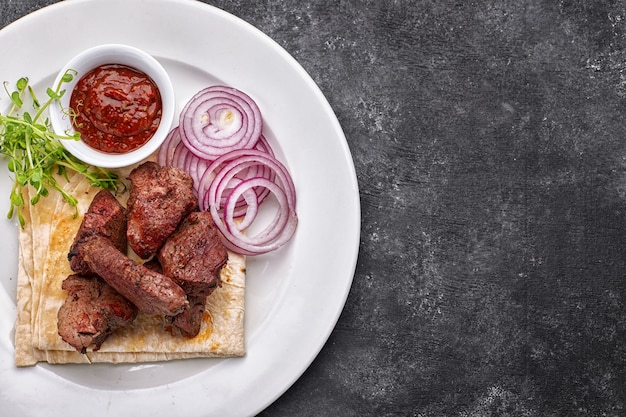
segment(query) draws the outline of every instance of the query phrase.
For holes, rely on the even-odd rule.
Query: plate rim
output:
[[[357,230],[353,244],[352,251],[349,255],[351,265],[349,278],[344,281],[340,306],[336,309],[331,323],[327,327],[312,355],[305,361],[300,361],[296,370],[291,371],[289,381],[278,390],[274,388],[271,393],[266,394],[266,399],[250,411],[259,412],[268,406],[284,393],[299,378],[315,359],[326,343],[337,323],[347,300],[356,269],[359,250],[361,213],[357,178],[350,150],[345,135],[333,110],[317,84],[298,62],[283,48],[267,35],[254,26],[238,17],[212,5],[193,0],[160,0],[151,2],[151,6],[157,4],[181,5],[196,8],[208,14],[214,13],[221,18],[232,22],[255,34],[261,40],[272,47],[301,78],[308,86],[324,107],[323,112],[329,116],[329,121],[334,128],[340,142],[339,144],[343,151],[343,160],[344,166],[351,175],[352,195],[347,197],[354,211],[351,221],[351,229]],[[45,19],[47,14],[59,13],[65,9],[81,7],[86,7],[90,4],[102,3],[101,0],[67,0],[58,3],[54,3],[22,17],[4,27],[0,31],[0,43],[8,32],[23,30],[22,26],[26,27],[38,19]],[[41,366],[39,371],[59,383],[58,379],[46,366]],[[62,386],[77,389],[76,385],[63,379]],[[107,2],[113,4],[121,4],[125,0],[117,0]],[[80,386],[80,390],[93,391],[88,387]],[[218,366],[229,366],[226,360]],[[140,4],[141,0],[131,0]],[[190,379],[199,379],[196,375]],[[280,308],[273,305],[273,309]]]

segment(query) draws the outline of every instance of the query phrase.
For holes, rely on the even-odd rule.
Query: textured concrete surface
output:
[[[209,2],[253,24],[289,51],[315,79],[339,117],[352,151],[361,190],[362,212],[361,250],[353,287],[340,321],[320,355],[293,387],[263,412],[262,416],[617,416],[626,415],[626,121],[626,1],[548,0],[455,1],[449,0],[312,1],[268,0],[257,2],[219,0]],[[0,25],[4,25],[52,1],[1,0]]]

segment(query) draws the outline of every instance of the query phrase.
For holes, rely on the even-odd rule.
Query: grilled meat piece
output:
[[[163,273],[171,278],[183,288],[188,295],[208,295],[220,282],[220,270],[226,263],[228,259],[227,251],[221,240],[211,215],[209,212],[191,212],[183,221],[178,228],[166,241],[157,253],[158,259],[163,269]]]
[[[89,267],[93,271],[134,304],[142,312],[146,314],[159,314],[171,316],[181,313],[188,304],[184,290],[168,277],[137,263],[115,248],[109,240],[100,236],[92,236],[80,242],[77,246],[77,250]]]
[[[173,335],[181,335],[189,337],[195,337],[199,332],[201,327],[207,295],[192,296],[187,295],[189,305],[180,313],[175,316],[164,316],[166,327],[170,330]],[[163,273],[163,270],[157,258],[154,257],[142,265],[156,272]]]
[[[181,223],[176,231],[165,242],[157,254],[158,259],[164,274],[169,276],[183,288],[187,294],[190,304],[183,312],[173,317],[167,318],[174,327],[173,334],[179,333],[188,337],[193,337],[199,333],[205,308],[206,299],[220,283],[220,271],[227,261],[228,257],[227,251],[220,238],[210,212],[191,212]]]
[[[132,322],[137,314],[137,308],[100,278],[96,277],[85,277],[75,274],[68,277],[62,282],[62,288],[67,291],[67,296],[65,301],[58,311],[58,332],[62,339],[81,353],[86,353],[88,347],[93,346],[93,350],[97,351],[108,336],[116,330]]]
[[[153,162],[145,162],[133,170],[128,177],[131,183],[129,192],[127,236],[129,245],[137,255],[143,259],[147,259],[156,252],[185,216],[197,207],[197,200],[193,191],[193,181],[190,175],[183,170],[173,167],[161,167]]]
[[[166,321],[172,325],[172,334],[177,335],[179,334],[188,337],[195,337],[200,332],[203,317],[205,310],[205,306],[208,294],[204,294],[202,295],[196,295],[188,296],[189,302],[189,306],[184,311],[173,317],[169,316],[166,317]]]
[[[109,239],[117,249],[125,253],[127,248],[126,227],[126,210],[110,192],[105,190],[101,190],[96,194],[87,211],[83,219],[73,243],[68,254],[71,270],[78,274],[87,275],[94,275],[88,266],[78,254],[76,249],[77,243],[90,236],[99,235]]]

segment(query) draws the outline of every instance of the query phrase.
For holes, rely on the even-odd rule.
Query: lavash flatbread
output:
[[[52,363],[92,363],[96,362],[127,363],[158,361],[196,357],[236,357],[245,355],[244,323],[245,279],[245,257],[229,252],[229,259],[221,274],[222,286],[214,291],[208,298],[200,333],[194,338],[173,335],[164,328],[163,319],[157,316],[150,316],[140,313],[132,324],[114,333],[104,342],[99,351],[81,354],[61,339],[57,332],[57,313],[67,294],[61,288],[62,281],[72,273],[67,258],[67,253],[84,215],[98,190],[90,185],[82,175],[71,175],[68,181],[59,177],[59,183],[78,200],[78,216],[74,216],[75,210],[65,202],[60,193],[51,191],[49,196],[40,200],[35,206],[28,205],[23,212],[26,224],[19,232],[19,264],[17,290],[17,302],[18,314],[15,329],[15,361],[17,366],[29,366],[41,361]],[[125,178],[133,167],[118,172],[121,178]],[[29,201],[33,190],[26,189],[25,201]],[[119,200],[125,205],[127,196],[121,195]]]

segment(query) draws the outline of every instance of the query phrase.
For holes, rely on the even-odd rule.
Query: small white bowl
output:
[[[150,140],[138,149],[127,153],[119,154],[111,154],[99,151],[81,141],[71,140],[61,140],[63,146],[76,157],[88,164],[105,168],[114,168],[125,167],[141,161],[157,150],[165,139],[171,128],[175,113],[175,96],[173,86],[169,75],[156,59],[142,50],[127,45],[113,44],[106,44],[87,49],[70,60],[59,73],[53,85],[57,86],[61,79],[68,69],[76,70],[77,74],[71,82],[62,84],[66,93],[50,107],[50,120],[53,130],[61,136],[75,133],[70,118],[63,109],[68,109],[72,91],[80,78],[93,69],[99,66],[109,64],[118,64],[134,68],[148,75],[155,83],[160,93],[162,102],[162,115],[159,127]]]

